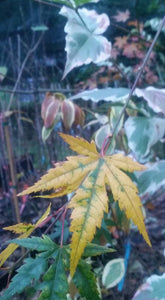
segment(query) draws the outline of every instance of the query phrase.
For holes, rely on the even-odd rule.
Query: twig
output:
[[[148,51],[145,57],[142,65],[138,73],[134,83],[129,94],[124,106],[123,105],[123,109],[122,109],[118,119],[112,131],[112,138],[109,140],[108,141],[106,145],[106,150],[109,147],[114,137],[114,135],[116,131],[122,117],[132,96],[138,82],[140,78],[147,63],[152,51],[157,40],[159,36],[161,31],[165,24],[165,15],[158,29],[156,34]],[[101,153],[105,153],[104,149],[101,149]],[[104,148],[105,146],[103,142]]]
[[[34,46],[30,49],[29,50],[23,62],[19,73],[15,84],[12,92],[10,98],[9,103],[7,109],[7,111],[10,110],[10,109],[14,96],[16,90],[20,81],[24,68],[28,60],[32,53],[36,50],[40,43],[43,37],[44,33],[44,31],[40,36],[38,40]]]
[[[65,218],[67,210],[67,206],[65,206],[65,209],[62,216],[62,226],[61,239],[60,245],[62,248],[63,244],[64,232],[64,228]]]
[[[30,90],[15,90],[14,94],[38,94],[47,93],[48,91],[52,93],[60,92],[69,93],[73,92],[77,92],[77,90],[75,89],[62,89],[64,88],[58,89],[60,88],[56,89],[52,89],[46,88],[48,89],[44,89]],[[13,93],[13,89],[0,88],[0,92],[8,93],[11,94]]]
[[[42,0],[33,0],[35,1],[42,4],[51,6],[59,8],[61,7],[57,4],[51,2],[47,2]]]

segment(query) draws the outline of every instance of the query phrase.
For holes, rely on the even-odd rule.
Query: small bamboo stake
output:
[[[8,120],[5,118],[3,123],[4,127],[5,136],[6,140],[7,151],[9,160],[9,164],[11,176],[11,178],[13,189],[13,202],[15,213],[16,222],[19,223],[20,223],[20,216],[18,202],[16,186],[17,185],[16,174],[14,164],[13,153],[11,143],[9,128],[8,124]]]

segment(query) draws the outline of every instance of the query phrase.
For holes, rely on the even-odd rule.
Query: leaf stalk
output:
[[[133,85],[126,101],[125,104],[122,109],[118,119],[112,131],[112,137],[113,138],[109,139],[109,136],[105,138],[104,143],[103,141],[104,149],[106,148],[106,150],[108,149],[113,139],[117,128],[119,124],[123,114],[124,114],[128,104],[133,94],[137,84],[140,78],[147,63],[153,49],[160,34],[165,24],[165,15],[162,21],[159,26],[159,27],[157,31],[150,47],[145,57],[142,65],[138,73]],[[101,152],[102,154],[102,150],[101,148]],[[106,143],[106,147],[105,145]]]

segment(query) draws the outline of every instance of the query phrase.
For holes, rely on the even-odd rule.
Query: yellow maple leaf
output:
[[[33,225],[29,223],[29,224],[20,223],[15,225],[10,226],[3,228],[3,229],[7,230],[12,231],[19,234],[19,233],[23,233],[17,238],[20,239],[27,238],[42,222],[46,219],[50,212],[50,206],[51,208],[50,204],[46,211],[41,217],[36,224]],[[14,244],[13,243],[9,245],[0,253],[0,266],[4,265],[3,264],[7,259],[19,246],[20,245]]]
[[[106,189],[106,185],[110,186],[115,201],[118,201],[121,210],[125,210],[127,217],[132,220],[137,226],[147,243],[151,246],[149,238],[145,228],[144,219],[141,209],[142,204],[137,194],[138,192],[136,185],[131,180],[122,170],[130,172],[143,170],[145,167],[128,157],[118,154],[103,156],[97,152],[95,143],[93,141],[90,143],[81,138],[60,133],[61,137],[69,144],[71,149],[77,152],[80,155],[67,157],[67,161],[56,163],[54,168],[49,170],[47,174],[43,176],[40,180],[31,187],[19,194],[22,195],[40,191],[53,190],[53,194],[47,196],[50,198],[64,195],[75,191],[75,192],[68,206],[73,209],[71,217],[72,220],[70,230],[72,233],[70,271],[72,276],[73,276],[79,260],[83,253],[85,247],[93,238],[97,227],[100,228],[104,212],[108,212],[108,199]]]

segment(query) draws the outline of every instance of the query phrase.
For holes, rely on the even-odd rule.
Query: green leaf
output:
[[[48,29],[48,27],[47,26],[43,24],[44,25],[33,26],[31,27],[32,31],[47,31]]]
[[[160,18],[154,17],[156,18],[153,18],[145,22],[144,27],[147,27],[149,26],[153,29],[151,30],[157,31],[159,27],[162,20]],[[165,27],[163,27],[162,29],[162,33],[163,31],[165,34]]]
[[[4,79],[6,75],[8,70],[6,66],[0,66],[0,82],[4,80],[2,79]]]
[[[93,2],[94,3],[96,3],[100,1],[101,0],[74,0],[74,2],[77,7],[85,4]]]
[[[43,279],[45,282],[45,284],[41,293],[38,299],[39,300],[63,300],[67,299],[68,286],[67,279],[65,272],[65,268],[63,260],[62,253],[63,249],[60,249],[57,256],[56,257],[55,261],[50,267],[43,277]]]
[[[22,239],[16,239],[12,240],[12,243],[19,245],[28,249],[34,250],[42,252],[43,251],[53,250],[57,250],[58,246],[58,245],[55,244],[48,236],[44,235],[43,234],[43,238],[38,237],[34,237]]]
[[[107,15],[105,14],[98,15],[94,10],[90,11],[84,8],[82,9],[78,9],[78,14],[72,9],[63,6],[60,12],[60,14],[66,17],[68,21],[64,29],[67,34],[66,39],[66,45],[65,49],[67,53],[67,60],[64,73],[63,78],[74,68],[80,66],[84,64],[88,64],[92,62],[97,63],[104,60],[108,59],[110,57],[111,47],[111,43],[104,37],[101,34],[105,32],[110,23]]]
[[[153,194],[159,189],[164,186],[165,186],[165,160],[162,160],[151,165],[151,167],[149,167],[149,169],[142,172],[137,172],[135,173],[137,178],[138,188],[141,195],[144,194],[148,194],[152,195]]]
[[[143,97],[147,102],[150,107],[157,113],[163,113],[165,116],[165,89],[160,89],[150,86],[148,88],[142,89],[136,88],[134,94],[139,97]]]
[[[123,277],[125,272],[124,263],[124,259],[120,258],[116,259],[114,259],[107,263],[104,268],[102,277],[102,281],[103,285],[107,288],[111,288],[118,284]]]
[[[161,300],[165,299],[165,273],[160,276],[156,275],[155,274],[149,277],[146,281],[138,290],[134,296],[132,300],[147,300],[145,299],[154,300]]]
[[[110,124],[112,129],[114,128],[117,122],[121,112],[121,107],[115,106],[113,107],[111,107],[110,112]],[[118,126],[115,134],[117,135],[117,134],[121,129],[123,125],[124,117],[124,115],[122,115],[121,119]]]
[[[1,296],[1,300],[6,300],[10,299],[17,293],[21,293],[27,286],[31,285],[32,280],[38,280],[43,272],[44,272],[47,266],[47,262],[45,259],[38,257],[34,259],[30,258],[25,259],[25,264],[18,269],[17,271],[17,275],[16,275],[12,278],[12,282],[10,284],[8,289],[4,291],[3,295]]]
[[[80,260],[76,270],[75,274],[73,278],[73,281],[78,289],[80,294],[82,297],[86,297],[87,300],[99,300],[101,299],[97,288],[96,279],[93,273],[91,272],[91,268],[89,264],[82,260]]]
[[[46,140],[47,140],[51,133],[54,127],[54,123],[53,126],[50,128],[46,128],[44,125],[42,128],[42,139],[44,143]]]
[[[101,149],[104,141],[107,136],[111,134],[110,125],[111,124],[107,124],[102,126],[96,131],[95,136],[95,142],[98,148]],[[114,145],[115,147],[115,144]]]
[[[133,151],[136,156],[137,160],[139,160],[143,159],[149,154],[150,150],[151,147],[159,141],[161,140],[164,135],[165,131],[165,119],[161,118],[151,117],[152,118],[142,117],[129,117],[125,123],[125,129],[128,140],[128,144],[131,150]]]
[[[100,255],[106,253],[114,252],[115,250],[111,248],[109,248],[105,246],[101,246],[96,244],[90,243],[86,246],[84,253],[83,252],[83,256],[87,257]]]
[[[91,3],[92,2],[96,3],[100,1],[101,0],[47,0],[47,1],[51,2],[49,1],[53,2],[51,1],[58,3],[69,6],[70,7],[75,8],[79,6],[81,6],[85,4]]]
[[[87,90],[76,95],[70,98],[70,100],[82,99],[86,101],[91,100],[96,103],[97,103],[100,101],[104,101],[102,100],[109,102],[109,101],[113,102],[117,102],[124,101],[128,98],[129,92],[130,90],[127,88],[110,88],[111,87],[107,88],[99,89],[96,88],[92,90]]]

